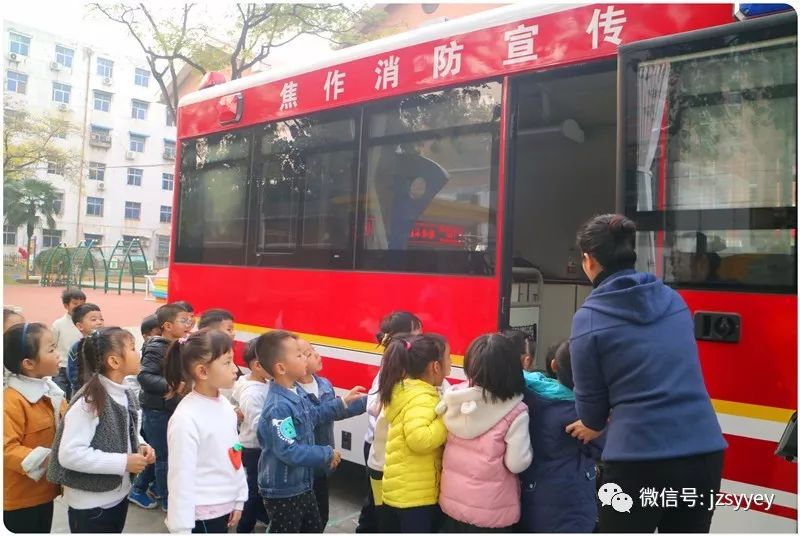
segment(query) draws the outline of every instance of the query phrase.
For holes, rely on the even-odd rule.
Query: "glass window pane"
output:
[[[179,260],[198,262],[205,260],[229,263],[242,262],[244,257],[247,205],[247,180],[249,167],[250,139],[240,132],[204,137],[183,143],[182,149],[179,220],[178,225],[178,244],[176,256]]]
[[[725,209],[796,206],[797,53],[796,40],[792,38],[650,62],[642,62],[638,69],[638,90],[637,206],[639,211],[682,209]]]
[[[637,269],[658,274],[667,283],[708,287],[737,285],[779,287],[791,287],[796,282],[796,264],[794,258],[797,246],[795,230],[776,229],[772,230],[704,230],[699,232],[673,231],[653,231],[637,233]]]

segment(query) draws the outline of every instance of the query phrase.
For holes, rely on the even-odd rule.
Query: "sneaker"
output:
[[[132,503],[144,509],[152,509],[157,507],[157,502],[149,497],[146,493],[136,490],[131,490],[128,496],[128,500]]]
[[[165,498],[160,500],[160,505],[161,509],[165,514],[168,510],[168,499]]]

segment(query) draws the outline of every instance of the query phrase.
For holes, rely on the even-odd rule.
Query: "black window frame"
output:
[[[689,54],[710,50],[723,50],[734,45],[755,43],[786,37],[797,37],[797,15],[793,12],[701,30],[643,41],[619,48],[619,83],[618,89],[619,107],[617,201],[617,208],[635,221],[639,232],[662,232],[666,233],[739,230],[797,230],[797,198],[794,207],[772,207],[693,209],[672,209],[645,211],[638,211],[637,161],[635,148],[638,144],[633,110],[637,108],[636,70],[640,62]],[[797,292],[797,241],[794,250],[794,284],[789,286],[765,285],[723,281],[706,282],[668,282],[672,287],[690,290],[727,290],[779,294],[793,294]],[[670,134],[677,125],[669,125]]]
[[[342,271],[372,271],[421,274],[432,273],[450,276],[496,277],[498,273],[497,261],[499,174],[500,156],[502,93],[497,104],[497,111],[488,122],[446,127],[418,132],[396,134],[369,139],[368,127],[370,114],[395,110],[398,101],[412,96],[495,83],[502,89],[502,78],[495,77],[414,93],[375,102],[309,113],[293,118],[282,118],[257,125],[178,140],[180,169],[175,186],[178,190],[178,200],[172,211],[177,234],[174,262],[181,264],[226,265],[277,268],[320,269]],[[427,249],[390,251],[386,250],[367,250],[364,246],[364,224],[367,214],[366,202],[360,199],[366,186],[368,148],[406,140],[433,139],[451,136],[489,133],[492,138],[490,165],[490,199],[489,240],[486,251],[463,251]],[[322,145],[323,149],[312,148],[311,152],[330,152],[332,148],[354,148],[351,227],[351,236],[346,250],[336,250],[298,247],[291,250],[257,251],[259,220],[259,193],[255,178],[260,172],[263,159],[260,155],[260,134],[266,126],[294,119],[320,116],[328,118],[353,118],[355,122],[355,140],[336,144]],[[185,170],[182,166],[187,144],[194,144],[198,139],[221,137],[232,132],[249,138],[250,152],[247,164],[247,223],[243,248],[192,248],[181,245],[180,232],[183,199],[182,192]],[[302,205],[298,209],[296,222],[301,223]],[[302,234],[298,233],[297,243],[302,245]],[[332,259],[334,253],[340,257]]]

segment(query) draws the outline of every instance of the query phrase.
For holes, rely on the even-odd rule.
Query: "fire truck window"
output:
[[[635,83],[636,96],[636,179],[628,202],[651,223],[642,228],[637,249],[640,269],[651,271],[678,285],[775,287],[790,288],[796,284],[796,219],[779,215],[795,213],[797,173],[797,43],[791,37],[641,62],[638,67]]]
[[[356,120],[352,117],[341,118],[342,112],[335,112],[336,118],[327,113],[265,125],[261,133],[257,168],[261,172],[256,178],[258,204],[257,253],[270,253],[293,252],[302,257],[305,250],[329,251],[334,260],[345,261],[344,251],[352,249],[352,232],[355,213],[353,195],[357,169]],[[278,265],[288,263],[297,265],[298,260],[280,256],[262,257],[260,264]],[[320,263],[310,257],[298,263],[309,266],[331,266],[322,255]]]
[[[371,114],[368,119],[370,139],[367,150],[364,196],[363,240],[359,252],[359,264],[362,268],[447,273],[492,274],[495,242],[497,148],[499,101],[499,84],[490,83],[399,99]]]
[[[243,264],[245,256],[245,240],[247,205],[247,180],[249,168],[250,140],[242,133],[229,133],[221,135],[205,137],[185,142],[182,147],[178,231],[176,262],[202,262],[228,264]]]

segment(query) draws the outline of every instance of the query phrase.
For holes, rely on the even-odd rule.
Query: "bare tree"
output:
[[[137,5],[91,3],[90,9],[101,14],[109,20],[124,25],[143,51],[151,71],[163,94],[170,113],[176,115],[178,100],[178,73],[185,64],[202,74],[227,67],[230,71],[231,79],[237,79],[258,63],[263,61],[277,48],[287,45],[302,35],[317,35],[339,46],[349,45],[370,38],[357,30],[373,24],[385,15],[365,7],[350,7],[344,4],[236,4],[236,16],[224,18],[213,29],[203,22],[199,5],[190,3],[174,8],[158,9],[141,3]],[[220,46],[210,46],[209,42],[216,33]]]

